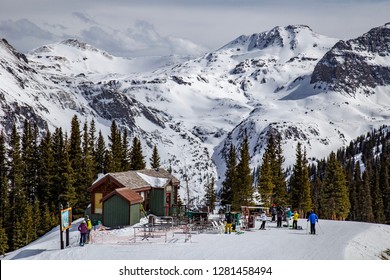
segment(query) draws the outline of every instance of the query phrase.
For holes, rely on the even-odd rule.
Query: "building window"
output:
[[[95,200],[94,198],[94,213],[97,214],[102,214],[102,200],[101,202],[103,195],[102,193],[95,193],[94,196]]]

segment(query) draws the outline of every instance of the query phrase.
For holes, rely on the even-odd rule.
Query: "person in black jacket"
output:
[[[226,221],[225,230],[225,234],[229,233],[230,235],[232,231],[232,227],[233,217],[231,212],[229,212],[226,214],[225,223]]]
[[[270,208],[271,217],[272,217],[271,221],[274,222],[275,222],[276,210],[274,203]]]
[[[281,207],[279,206],[278,205],[277,212],[277,225],[278,229],[280,227],[282,227],[283,211]]]

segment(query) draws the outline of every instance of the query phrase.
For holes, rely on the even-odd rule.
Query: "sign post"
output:
[[[66,246],[69,246],[69,229],[72,225],[72,209],[73,208],[69,207],[65,209],[62,209],[62,204],[60,207],[60,235],[61,249],[65,249],[64,248],[63,231],[66,231]]]

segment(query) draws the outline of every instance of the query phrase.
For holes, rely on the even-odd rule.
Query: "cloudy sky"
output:
[[[18,50],[25,52],[49,43],[54,43],[70,38],[77,38],[117,56],[172,55],[196,55],[219,48],[242,34],[248,35],[269,30],[276,26],[285,26],[291,24],[308,24],[314,31],[327,36],[342,39],[354,38],[377,26],[390,22],[390,1],[377,0],[232,0],[34,0],[0,0],[0,38],[4,38]]]

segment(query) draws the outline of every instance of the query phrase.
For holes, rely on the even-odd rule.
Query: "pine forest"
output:
[[[146,168],[140,140],[135,136],[129,143],[127,131],[121,131],[115,121],[112,122],[107,144],[104,136],[101,131],[97,132],[94,121],[81,123],[75,115],[71,122],[71,130],[69,134],[60,128],[50,131],[40,132],[37,126],[26,121],[20,133],[15,125],[10,135],[0,134],[0,185],[1,189],[0,214],[0,254],[20,248],[40,237],[59,223],[59,207],[71,206],[74,218],[82,217],[90,201],[88,189],[100,173],[138,170]],[[245,133],[239,148],[231,144],[226,155],[226,171],[220,192],[216,193],[215,179],[203,181],[205,192],[204,205],[210,210],[214,208],[218,200],[222,206],[230,204],[235,211],[239,210],[241,205],[261,205],[266,208],[274,204],[297,210],[302,218],[312,208],[321,219],[330,219],[359,221],[377,223],[389,223],[390,219],[390,148],[388,144],[390,135],[385,126],[356,139],[346,147],[330,153],[326,159],[307,158],[304,143],[297,143],[295,165],[283,170],[284,161],[281,136],[275,131],[270,132],[261,164],[253,171],[250,167],[250,155],[248,139]],[[150,168],[160,168],[160,161],[158,147],[154,145],[150,164]]]

